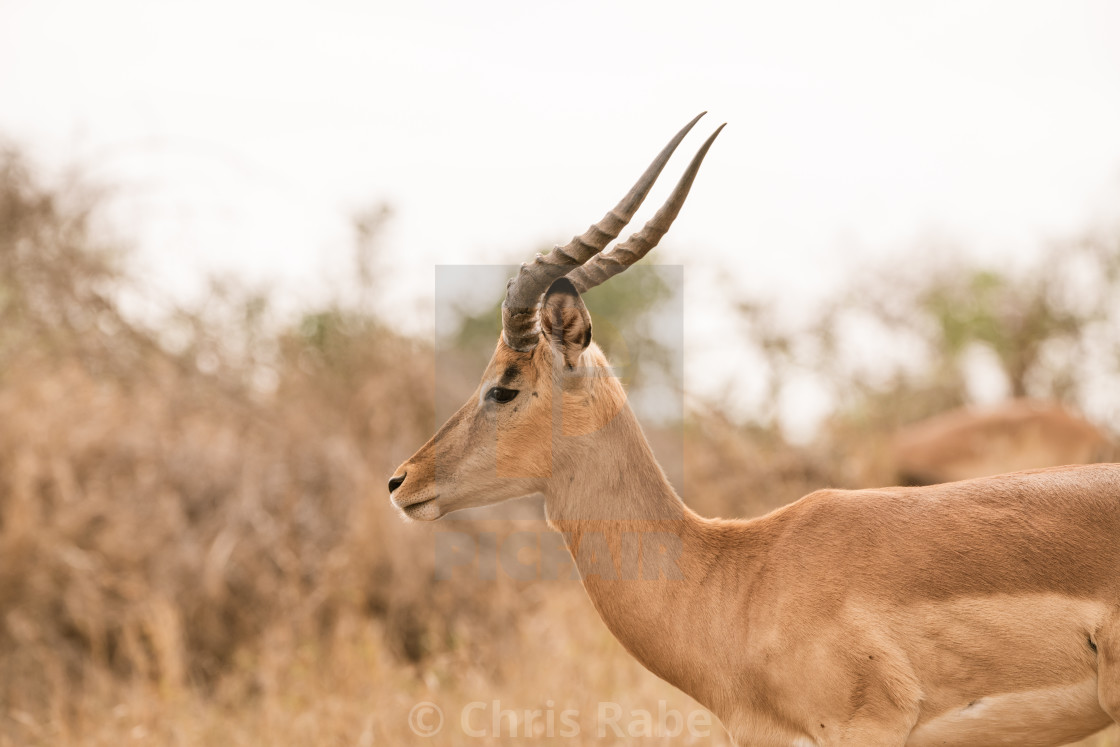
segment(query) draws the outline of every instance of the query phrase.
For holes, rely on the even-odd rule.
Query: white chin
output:
[[[403,511],[404,515],[409,519],[419,521],[433,521],[437,519],[442,515],[434,499],[426,502],[412,506],[406,507]]]

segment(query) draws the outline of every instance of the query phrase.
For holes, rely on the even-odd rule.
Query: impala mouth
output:
[[[441,513],[436,503],[438,495],[430,498],[417,500],[410,503],[400,503],[395,497],[391,497],[391,501],[407,520],[422,521],[431,521],[439,518]]]

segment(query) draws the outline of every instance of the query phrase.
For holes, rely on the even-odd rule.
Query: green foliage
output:
[[[638,264],[601,285],[582,295],[593,319],[593,337],[623,376],[626,384],[636,386],[647,377],[668,377],[679,384],[679,320],[675,340],[672,325],[658,325],[650,314],[674,294],[672,274],[654,265]],[[473,313],[459,309],[459,322],[451,344],[457,351],[465,351],[480,371],[492,352],[501,329],[501,303],[504,298],[504,288],[495,288],[494,302],[482,311]],[[510,276],[517,270],[511,267]]]
[[[936,335],[930,341],[944,360],[955,364],[971,345],[979,343],[991,349],[999,360],[1014,397],[1031,394],[1029,380],[1039,367],[1045,365],[1040,356],[1044,347],[1055,342],[1079,343],[1085,329],[1095,322],[1107,319],[1110,312],[1103,304],[1095,304],[1088,308],[1077,308],[1059,286],[1066,280],[1061,274],[1061,263],[1069,254],[1063,251],[1059,256],[1051,255],[1038,268],[1016,277],[983,268],[963,268],[960,279],[944,274],[933,277],[916,298],[918,312],[927,315],[935,323]],[[1033,394],[1058,399],[1068,398],[1071,392],[1052,387],[1048,391],[1036,386]],[[1071,381],[1070,375],[1061,379]]]

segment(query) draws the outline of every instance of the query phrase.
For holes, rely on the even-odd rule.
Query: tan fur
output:
[[[986,745],[1057,745],[1091,734],[1120,715],[1120,464],[1058,467],[925,487],[851,491],[821,490],[757,520],[702,519],[685,506],[665,478],[600,349],[589,341],[590,321],[572,289],[544,295],[541,341],[531,352],[515,352],[500,341],[477,392],[435,436],[398,470],[391,499],[407,518],[431,520],[457,509],[543,492],[550,525],[563,533],[590,599],[614,636],[645,666],[711,709],[743,747]],[[519,390],[516,398],[502,405],[486,399],[486,392],[498,385]]]
[[[551,525],[564,533],[588,593],[607,626],[642,664],[712,709],[741,745],[835,744],[839,745],[966,744],[1059,744],[1096,731],[1120,713],[1120,465],[1060,467],[927,487],[852,491],[819,491],[758,520],[732,521],[699,518],[680,501],[662,473],[602,354],[593,343],[577,358],[577,371],[568,370],[559,351],[546,344],[520,354],[499,344],[479,390],[433,439],[397,471],[408,477],[392,498],[409,517],[425,518],[538,490],[544,493]],[[635,535],[678,538],[679,577],[648,579],[627,571],[627,545]],[[479,397],[512,365],[519,368],[517,401],[487,411]],[[436,494],[435,505],[408,507]],[[1060,695],[1061,708],[1040,705]]]
[[[915,423],[900,430],[893,442],[895,464],[901,480],[913,484],[931,484],[972,478],[1023,469],[1109,461],[1116,455],[1113,445],[1100,429],[1056,404],[1026,399],[1013,399],[989,408],[961,408]]]

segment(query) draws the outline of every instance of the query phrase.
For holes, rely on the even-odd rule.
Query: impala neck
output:
[[[722,681],[712,670],[728,658],[718,652],[725,635],[711,627],[725,601],[721,596],[731,579],[724,579],[728,566],[739,565],[736,586],[744,583],[742,563],[729,562],[728,553],[743,554],[744,548],[729,543],[724,522],[703,519],[685,506],[660,468],[630,408],[624,405],[621,412],[603,429],[563,445],[545,499],[550,525],[563,533],[584,586],[601,617],[622,645],[647,668],[713,709],[719,701],[718,683]]]

